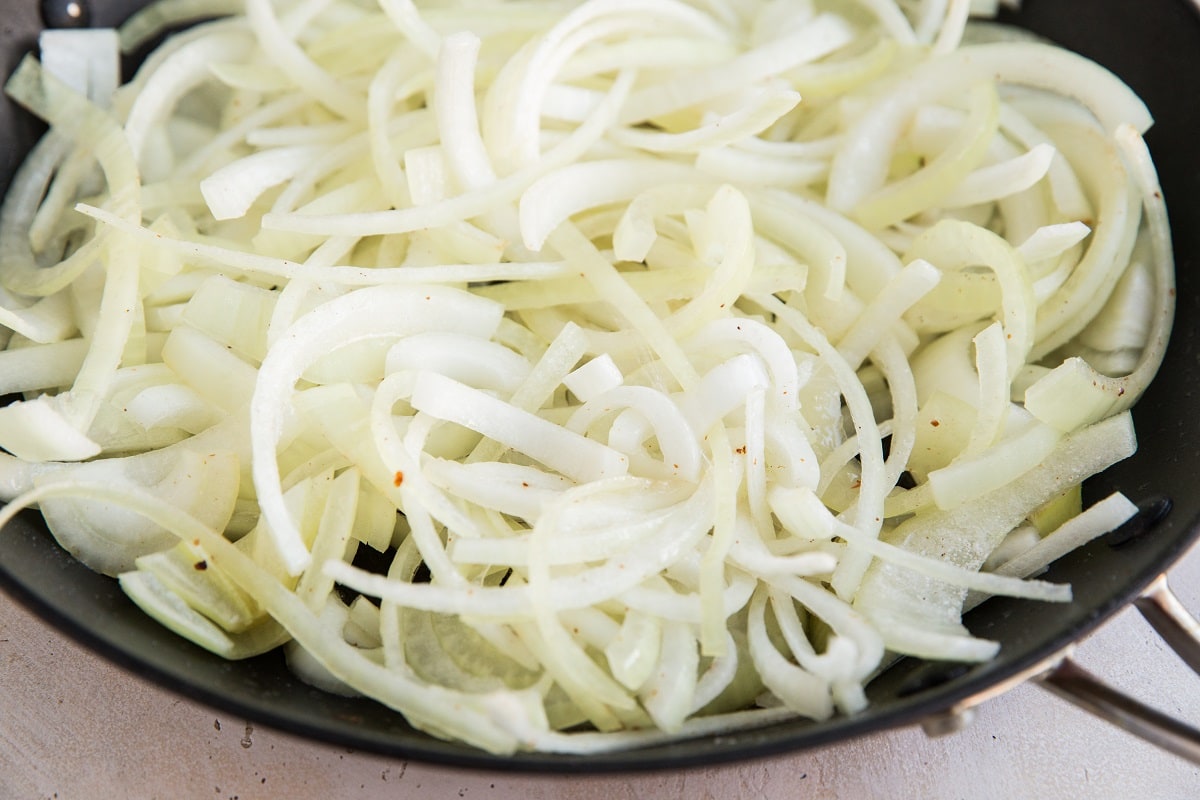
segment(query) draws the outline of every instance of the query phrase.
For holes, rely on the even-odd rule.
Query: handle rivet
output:
[[[84,28],[90,24],[90,10],[87,0],[40,0],[40,11],[43,24],[48,28]]]

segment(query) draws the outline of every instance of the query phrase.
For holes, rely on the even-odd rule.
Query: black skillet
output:
[[[1047,578],[1072,584],[1075,601],[1051,609],[1000,599],[987,602],[966,617],[971,631],[1003,643],[997,660],[970,668],[905,661],[887,671],[869,686],[870,709],[860,714],[819,723],[797,721],[749,731],[585,758],[531,753],[501,758],[415,732],[396,714],[375,703],[327,695],[293,679],[277,653],[233,664],[206,653],[159,627],[130,603],[112,580],[88,571],[60,550],[34,515],[23,516],[0,535],[0,587],[53,625],[126,668],[228,713],[321,741],[408,759],[497,770],[594,771],[674,768],[752,758],[808,748],[890,728],[921,723],[930,731],[953,729],[973,704],[1033,676],[1096,711],[1125,718],[1128,727],[1193,759],[1200,760],[1200,734],[1098,686],[1062,654],[1122,608],[1134,602],[1199,670],[1200,644],[1159,579],[1200,535],[1200,414],[1195,393],[1200,390],[1200,286],[1200,146],[1200,13],[1196,0],[1025,0],[1021,11],[1004,13],[1003,20],[1026,28],[1101,62],[1121,76],[1145,99],[1157,121],[1148,136],[1171,212],[1179,285],[1177,324],[1160,376],[1134,411],[1141,446],[1137,456],[1091,481],[1086,490],[1095,498],[1118,488],[1143,508],[1143,514],[1117,536],[1099,541],[1056,562]],[[51,24],[115,25],[142,3],[133,0],[8,0],[0,27],[0,68],[5,76],[34,44],[44,16]],[[37,123],[0,101],[0,191],[39,131]]]

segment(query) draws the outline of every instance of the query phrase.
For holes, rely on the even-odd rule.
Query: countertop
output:
[[[1200,768],[1159,750],[1079,710],[1034,685],[1025,684],[981,707],[973,724],[955,735],[931,740],[918,729],[904,729],[794,755],[734,765],[667,773],[555,777],[462,771],[384,758],[302,740],[187,701],[103,660],[55,631],[0,593],[0,800],[145,798],[247,800],[262,798],[370,800],[376,798],[558,798],[621,800],[628,798],[973,798],[1157,798],[1200,798]],[[1078,647],[1075,659],[1107,681],[1166,712],[1200,726],[1200,680],[1157,637],[1135,611],[1127,610]],[[1189,609],[1200,613],[1200,550],[1195,550],[1170,573],[1172,587]]]

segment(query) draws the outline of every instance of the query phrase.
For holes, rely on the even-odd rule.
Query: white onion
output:
[[[283,645],[297,676],[331,692],[375,698],[430,734],[494,751],[592,752],[864,709],[867,684],[891,653],[946,660],[985,661],[999,648],[962,627],[963,609],[992,594],[1061,603],[1072,589],[1027,577],[1129,517],[1135,507],[1120,494],[1082,510],[1078,483],[1136,448],[1128,409],[1161,361],[1172,316],[1174,284],[1165,206],[1141,133],[1151,122],[1143,104],[1110,73],[1074,54],[1021,39],[974,45],[968,15],[995,11],[987,1],[578,0],[522,5],[246,1],[159,0],[113,33],[46,35],[46,66],[27,58],[7,85],[12,97],[51,124],[0,207],[0,387],[26,396],[0,410],[0,522],[37,503],[57,540],[91,567],[117,575],[130,598],[170,630],[230,659]],[[166,39],[127,86],[109,92],[116,53],[209,10],[230,16]],[[355,559],[364,544],[388,564],[376,572]]]

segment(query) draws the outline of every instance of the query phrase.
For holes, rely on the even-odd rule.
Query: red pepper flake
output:
[[[745,455],[747,452],[747,446],[743,445],[737,448],[736,448],[735,452],[740,455]]]
[[[850,487],[853,489],[857,489],[861,488],[862,482],[860,479],[855,479]]]
[[[394,475],[393,482],[395,487],[400,487],[404,480],[404,475],[402,471],[396,471]]]
[[[940,425],[940,421],[936,419],[934,419],[930,421],[930,425],[933,427],[939,427]]]
[[[198,571],[203,571],[207,569],[208,565],[206,560],[200,560],[194,564],[194,568]]]

